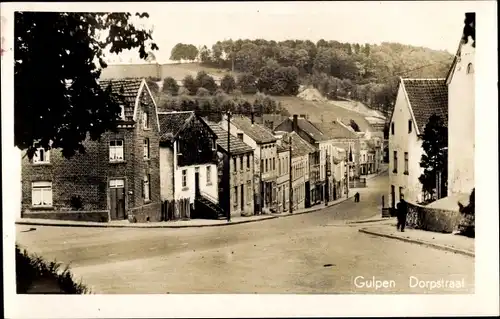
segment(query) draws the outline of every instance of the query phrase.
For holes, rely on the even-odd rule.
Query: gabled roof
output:
[[[289,135],[291,137],[292,149],[292,157],[302,156],[316,152],[317,150],[314,146],[310,144],[296,133],[297,132],[292,132],[283,135],[283,141],[287,141],[286,142],[288,146]]]
[[[324,133],[325,133],[330,137],[333,139],[339,139],[344,138],[353,139],[358,137],[357,134],[350,130],[340,123],[336,121],[331,121],[333,122],[325,122],[313,123],[316,127]]]
[[[177,112],[162,112],[158,113],[159,120],[160,126],[160,142],[173,141],[177,136],[188,123],[195,117],[195,113],[192,111],[187,111]]]
[[[447,126],[448,114],[448,89],[444,77],[439,79],[401,79],[401,83],[410,107],[410,111],[413,115],[418,130],[416,134],[422,134],[425,126],[432,115],[435,114],[440,116]]]
[[[207,123],[212,130],[217,136],[217,145],[223,149],[227,154],[228,133],[220,126],[216,123],[207,121]],[[251,147],[245,143],[240,139],[232,135],[230,137],[230,152],[235,155],[238,154],[248,153],[253,151],[252,147]]]
[[[318,142],[333,139],[327,133],[323,132],[311,122],[308,120],[304,118],[298,118],[298,119],[297,123],[299,128],[307,134],[313,139]]]
[[[256,123],[252,124],[250,118],[240,115],[233,115],[231,118],[231,123],[235,125],[239,129],[241,130],[251,138],[259,144],[266,143],[274,142],[278,139],[273,135],[272,131],[262,125]]]
[[[118,79],[100,80],[99,84],[103,90],[107,90],[110,85],[111,87],[111,93],[114,98],[116,102],[124,106],[125,116],[125,120],[135,120],[134,115],[139,93],[144,80],[140,78],[136,79]]]

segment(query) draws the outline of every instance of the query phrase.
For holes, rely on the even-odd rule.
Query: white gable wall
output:
[[[474,73],[467,74],[467,68],[470,62],[475,68],[475,49],[471,46],[472,40],[467,43],[462,45],[460,58],[456,66],[450,82],[448,86],[449,115],[448,116],[448,181],[448,195],[460,193],[470,193],[474,187],[474,161],[475,139],[475,77]]]
[[[420,160],[423,152],[421,139],[417,137],[416,128],[416,123],[412,124],[413,128],[411,133],[408,133],[408,120],[412,119],[406,95],[402,85],[399,86],[396,102],[391,121],[391,126],[394,122],[395,130],[394,135],[392,134],[391,127],[389,127],[389,196],[386,202],[390,207],[392,203],[391,192],[391,185],[394,185],[395,191],[395,206],[399,201],[399,191],[401,186],[406,201],[416,203],[422,201],[422,188],[418,179],[423,170],[420,167]],[[404,153],[408,151],[408,174],[405,174],[405,168]],[[397,151],[397,173],[392,172],[395,168],[394,155],[394,151]]]

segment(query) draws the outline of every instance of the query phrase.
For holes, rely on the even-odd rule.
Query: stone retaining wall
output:
[[[407,227],[412,228],[444,233],[451,233],[456,230],[462,218],[461,214],[457,211],[432,208],[411,203],[408,203]]]
[[[161,207],[161,203],[159,202],[157,203],[153,203],[145,205],[131,209],[128,213],[128,217],[129,221],[135,223],[154,222],[158,222],[162,221]]]

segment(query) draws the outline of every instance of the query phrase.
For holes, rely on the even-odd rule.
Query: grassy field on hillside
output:
[[[199,63],[180,63],[178,64],[171,64],[161,66],[165,70],[164,74],[173,77],[174,79],[181,80],[188,75],[196,76],[199,71],[204,71],[213,77],[217,80],[219,80],[226,74],[230,74],[232,73],[228,70],[221,69],[204,66]],[[239,74],[237,73],[234,75],[236,76]]]

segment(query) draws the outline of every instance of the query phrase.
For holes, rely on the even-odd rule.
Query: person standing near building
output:
[[[400,201],[397,206],[397,221],[398,219],[397,228],[399,231],[400,229],[402,233],[403,232],[405,227],[407,214],[408,210],[408,206],[405,200],[404,199],[404,195],[401,195],[401,197]]]

